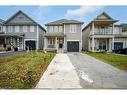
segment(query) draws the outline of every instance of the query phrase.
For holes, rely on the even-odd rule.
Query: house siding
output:
[[[70,24],[65,24],[65,29],[64,27],[66,36],[66,42],[65,47],[67,47],[67,41],[79,41],[79,46],[80,52],[82,49],[82,38],[81,31],[82,33],[81,28],[82,30],[81,24],[76,24],[77,28],[77,32],[75,33],[70,33]]]

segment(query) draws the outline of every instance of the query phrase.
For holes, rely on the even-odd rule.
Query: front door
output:
[[[106,50],[106,40],[104,39],[100,39],[99,42],[99,49],[102,50]]]

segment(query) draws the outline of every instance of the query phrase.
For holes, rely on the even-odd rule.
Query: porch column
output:
[[[64,36],[64,51],[66,48],[66,43],[65,45],[66,41]]]
[[[57,43],[57,37],[55,37],[55,48],[57,49],[58,48]]]
[[[13,40],[11,36],[11,44],[11,46],[13,42],[12,41]]]
[[[113,35],[112,42],[112,50],[114,50],[114,24],[112,24],[112,31]]]
[[[94,52],[95,43],[94,36],[94,23],[92,23],[92,52]]]

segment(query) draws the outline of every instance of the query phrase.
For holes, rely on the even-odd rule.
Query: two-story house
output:
[[[109,52],[112,52],[113,50],[127,47],[127,44],[126,46],[124,41],[123,43],[123,39],[125,42],[126,38],[126,35],[123,35],[122,32],[122,26],[120,25],[116,25],[114,24],[118,21],[116,20],[115,20],[106,13],[104,11],[103,13],[97,16],[96,18],[83,28],[82,33],[83,31],[82,35],[83,49],[83,50],[87,50],[90,51],[95,52],[103,50],[105,50]]]
[[[39,49],[43,49],[44,41],[44,34],[46,31],[43,27],[36,22],[28,16],[28,15],[21,11],[18,11],[18,12],[9,18],[9,19],[2,23],[2,30],[0,34],[0,41],[2,38],[1,44],[5,43],[8,46],[12,46],[12,45],[16,47],[18,47],[18,49],[25,50],[26,48],[28,49],[35,50]]]
[[[114,34],[114,50],[120,49],[127,48],[127,24],[121,24],[119,25],[115,25]]]
[[[53,50],[57,50],[61,49],[65,52],[80,52],[82,48],[82,24],[84,23],[76,20],[74,20],[61,19],[59,20],[45,24],[47,28],[47,33],[45,35],[44,46],[44,50],[48,51]]]

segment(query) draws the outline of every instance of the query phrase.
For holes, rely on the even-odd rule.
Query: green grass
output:
[[[28,52],[30,53],[25,53],[20,55],[3,58],[0,58],[0,88],[4,88],[19,89],[34,88],[38,82],[44,72],[51,61],[55,55],[55,53],[46,53],[46,54],[42,52]],[[32,75],[31,80],[29,80],[28,73],[29,69],[30,70],[32,71]]]
[[[86,52],[82,52],[85,53],[91,56],[103,61],[107,63],[112,65],[113,66],[122,70],[127,71],[127,56],[118,55],[111,53],[98,53]]]

